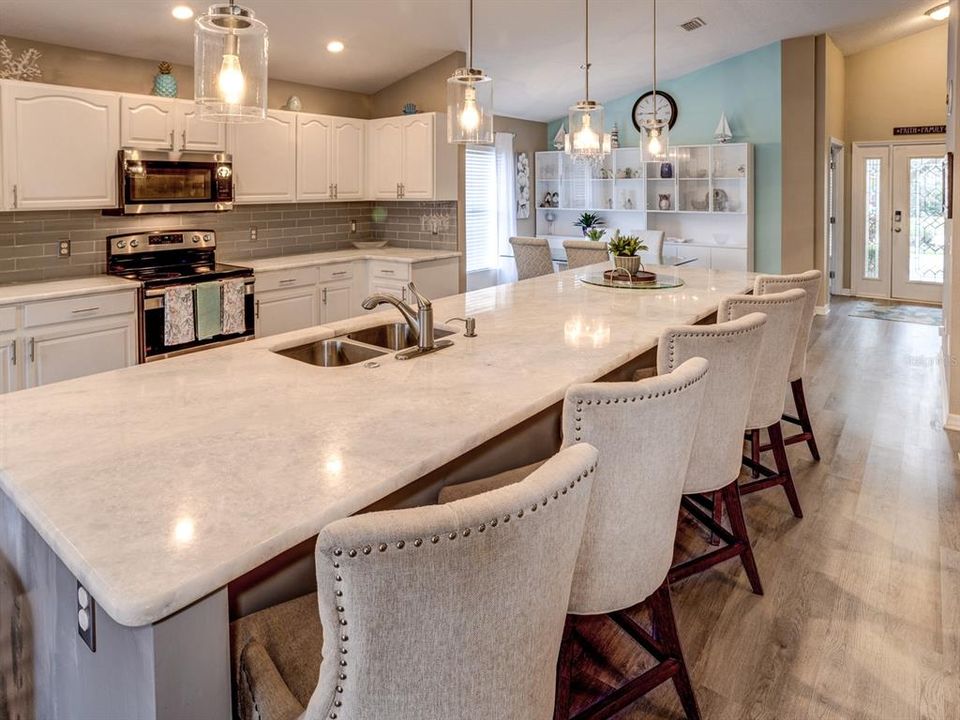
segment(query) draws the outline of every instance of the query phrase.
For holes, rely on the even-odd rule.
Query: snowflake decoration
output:
[[[39,66],[39,61],[42,54],[34,48],[26,49],[15,58],[12,50],[8,47],[5,39],[0,39],[0,79],[6,79],[28,81],[38,81],[42,79],[42,72]]]

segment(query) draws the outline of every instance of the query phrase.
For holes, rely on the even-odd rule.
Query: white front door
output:
[[[852,242],[852,284],[856,295],[936,303],[941,301],[944,270],[944,145],[932,143],[914,144],[872,144],[854,146]]]

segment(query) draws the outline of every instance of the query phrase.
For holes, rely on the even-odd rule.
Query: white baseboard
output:
[[[944,429],[950,431],[955,431],[960,432],[960,414],[947,414],[944,424]]]
[[[831,295],[842,296],[853,296],[853,291],[848,288],[842,288],[831,291]]]
[[[815,307],[815,314],[824,316],[829,314],[830,310],[830,305],[819,305]]]

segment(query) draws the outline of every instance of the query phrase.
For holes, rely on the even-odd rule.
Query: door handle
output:
[[[401,191],[400,195],[401,199],[405,197],[405,184],[401,183],[400,186],[400,191]]]
[[[28,341],[28,358],[30,362],[35,362],[35,338],[31,337]]]
[[[14,183],[13,188],[13,207],[16,208],[18,207],[18,185]]]
[[[175,149],[175,133],[172,129],[169,134],[170,138],[170,141],[169,148],[172,151],[176,150]]]
[[[181,133],[181,138],[182,142],[181,145],[181,150],[186,150],[187,140],[186,134],[186,130],[184,129]]]
[[[338,198],[338,184],[335,184],[333,185],[334,189],[334,197],[335,199]]]
[[[325,286],[322,290],[322,304],[326,305],[327,303],[327,289]]]
[[[259,320],[260,314],[260,301],[258,298],[255,302],[255,318]]]
[[[11,347],[12,348],[11,353],[11,357],[12,365],[15,366],[17,365],[17,348],[18,344],[15,338]]]

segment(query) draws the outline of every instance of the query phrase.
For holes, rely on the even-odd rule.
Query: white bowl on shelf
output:
[[[372,240],[368,241],[353,241],[352,244],[356,249],[373,249],[386,247],[388,243],[388,240]]]

